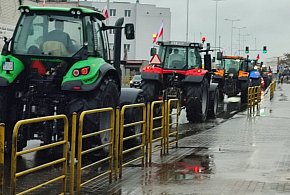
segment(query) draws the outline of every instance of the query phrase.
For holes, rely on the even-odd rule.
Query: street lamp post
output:
[[[224,0],[211,0],[216,2],[216,9],[215,24],[215,50],[217,47],[217,29],[218,31],[217,27],[218,23],[217,25],[218,21],[218,2],[222,1]]]
[[[188,38],[189,34],[188,36],[189,32],[189,0],[187,0],[187,20],[186,33],[186,42],[188,42]]]
[[[233,38],[233,26],[234,22],[240,21],[240,19],[225,19],[225,21],[230,21],[232,23],[231,32],[231,54],[232,56],[232,52]]]
[[[239,56],[240,56],[240,52],[241,48],[240,49],[241,37],[241,33],[240,32],[241,30],[247,28],[245,27],[234,27],[234,29],[238,29],[239,31],[239,50],[238,48],[239,52]]]

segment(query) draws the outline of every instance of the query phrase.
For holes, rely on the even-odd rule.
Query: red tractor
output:
[[[180,100],[180,104],[182,108],[186,108],[187,118],[189,122],[204,122],[208,116],[216,116],[217,113],[219,92],[216,84],[211,83],[212,72],[211,71],[211,56],[209,53],[209,43],[207,49],[203,50],[203,44],[184,42],[170,41],[168,42],[158,42],[159,49],[157,55],[157,48],[151,48],[151,56],[158,60],[151,60],[151,64],[143,68],[141,75],[142,77],[141,89],[142,89],[149,102],[162,99],[177,98]],[[203,59],[201,53],[205,51],[204,58],[204,70],[202,63]]]

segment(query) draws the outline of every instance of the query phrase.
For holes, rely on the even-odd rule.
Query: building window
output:
[[[116,16],[116,9],[110,9],[110,16]]]
[[[131,17],[131,10],[125,10],[125,17]]]
[[[128,52],[130,52],[130,44],[124,44],[124,50]]]

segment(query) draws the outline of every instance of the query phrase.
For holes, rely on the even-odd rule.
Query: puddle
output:
[[[213,156],[209,155],[202,155],[192,154],[186,156],[180,160],[176,162],[168,164],[163,164],[158,172],[160,178],[162,183],[166,183],[168,181],[172,181],[193,180],[198,180],[209,179],[214,172],[214,167]]]

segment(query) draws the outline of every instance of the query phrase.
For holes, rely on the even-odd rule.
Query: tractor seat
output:
[[[69,54],[68,50],[67,49],[63,43],[58,41],[47,41],[43,43],[42,48],[43,52],[48,54],[52,56],[68,56]]]
[[[174,67],[176,69],[182,69],[184,66],[185,65],[183,61],[175,60],[173,60],[171,64],[171,67]]]

